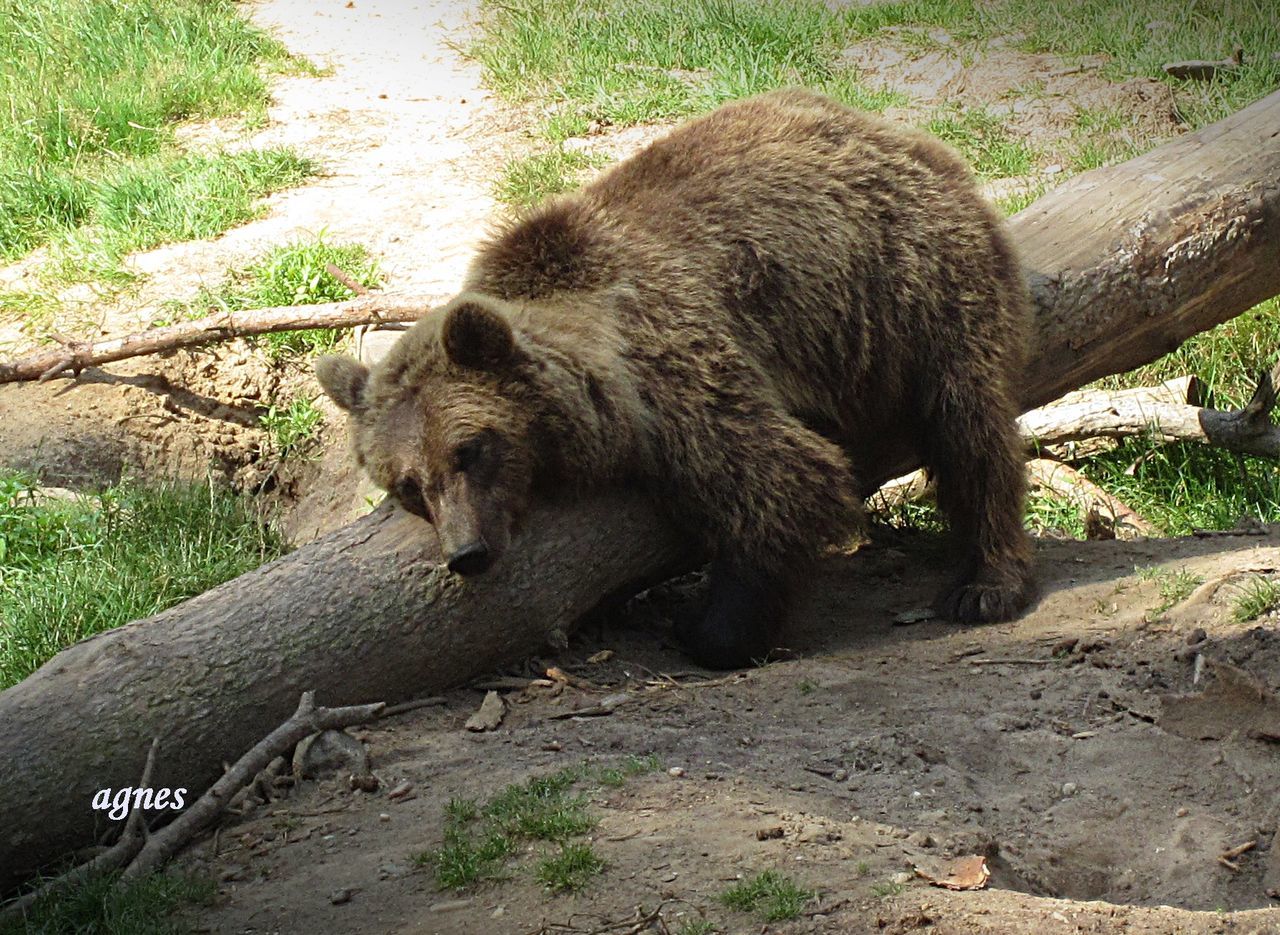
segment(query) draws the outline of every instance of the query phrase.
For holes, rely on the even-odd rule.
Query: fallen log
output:
[[[161,738],[154,784],[203,791],[271,725],[285,720],[303,689],[314,689],[321,703],[334,706],[403,700],[452,685],[540,647],[552,630],[568,628],[606,596],[687,567],[696,559],[639,494],[622,491],[569,503],[537,505],[504,561],[482,579],[464,582],[441,569],[433,537],[420,520],[385,508],[296,552],[163,613],[73,646],[0,696],[0,892],[93,840],[102,827],[89,806],[96,790],[136,782],[136,763],[154,737]],[[1280,97],[1279,92],[1226,120],[1123,165],[1087,173],[1046,196],[1011,221],[1037,301],[1037,346],[1019,391],[1025,410],[1045,403],[1098,377],[1134,368],[1280,291]],[[909,460],[880,480],[912,469]]]

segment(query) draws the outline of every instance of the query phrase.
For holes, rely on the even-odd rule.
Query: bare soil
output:
[[[699,586],[666,587],[584,629],[567,649],[511,671],[526,678],[555,663],[583,686],[508,691],[508,714],[497,731],[476,735],[462,727],[484,695],[478,688],[451,692],[444,707],[423,710],[362,731],[383,787],[374,794],[346,791],[341,776],[306,784],[290,798],[266,804],[192,850],[186,862],[222,880],[219,904],[198,921],[216,932],[553,932],[666,931],[605,926],[659,912],[669,930],[704,916],[724,932],[1071,932],[1196,933],[1280,931],[1280,909],[1266,891],[1280,884],[1280,850],[1272,846],[1280,813],[1280,747],[1267,731],[1280,731],[1280,631],[1275,622],[1233,623],[1231,605],[1244,579],[1280,569],[1280,532],[1137,543],[1042,541],[1039,552],[1045,595],[1035,612],[1009,626],[962,628],[930,621],[896,627],[894,616],[919,607],[945,577],[945,558],[927,536],[908,536],[825,562],[797,611],[789,639],[797,658],[725,677],[693,670],[670,645],[671,622],[696,609]],[[441,890],[412,857],[441,844],[445,805],[451,797],[488,798],[510,784],[569,765],[620,763],[626,754],[657,754],[662,770],[590,796],[600,823],[590,838],[608,868],[577,896],[548,896],[531,874],[541,844],[512,863],[509,877],[460,894]],[[766,925],[717,901],[733,880],[773,868],[821,894],[800,920]],[[951,856],[986,855],[993,877],[984,891],[952,893],[910,876],[916,868]],[[1159,583],[1134,573],[1150,566],[1198,575],[1205,582],[1175,608],[1159,614]],[[607,717],[554,718],[622,691],[629,699]],[[1218,855],[1250,840],[1258,843],[1228,869]],[[408,779],[412,797],[392,801],[386,793]],[[616,654],[604,664],[585,661],[603,648]]]
[[[671,645],[671,629],[699,606],[699,582],[667,586],[603,615],[563,648],[505,674],[531,678],[558,664],[586,686],[511,690],[506,721],[490,734],[463,729],[483,694],[460,688],[446,702],[361,731],[383,784],[377,793],[350,792],[338,776],[314,782],[229,822],[184,859],[221,881],[217,902],[192,920],[206,932],[673,932],[703,916],[724,932],[1280,932],[1280,848],[1276,848],[1280,779],[1280,630],[1275,619],[1235,623],[1232,603],[1249,575],[1280,575],[1280,532],[1130,543],[1042,541],[1038,548],[1045,596],[1037,610],[1012,625],[964,629],[929,621],[895,626],[894,617],[926,605],[946,572],[945,552],[927,535],[887,535],[855,556],[827,558],[797,610],[789,637],[796,658],[724,678],[692,669]],[[489,186],[506,157],[529,146],[530,114],[494,103],[450,43],[464,42],[468,7],[452,0],[257,0],[250,13],[331,74],[278,79],[269,126],[253,134],[227,122],[187,128],[190,145],[295,145],[325,161],[323,178],[266,200],[264,217],[210,242],[175,245],[132,258],[145,277],[129,295],[79,304],[53,326],[82,335],[147,325],[165,298],[185,296],[271,245],[310,232],[364,243],[382,258],[389,288],[449,295],[494,207]],[[247,343],[141,360],[42,386],[0,386],[0,447],[8,464],[38,468],[52,485],[95,485],[125,474],[216,476],[245,489],[275,488],[291,535],[304,542],[364,508],[336,412],[313,463],[280,468],[256,420],[270,400],[318,392],[303,367],[273,367]],[[513,861],[509,877],[460,894],[441,891],[412,857],[441,843],[444,806],[453,795],[480,798],[563,766],[620,761],[628,754],[656,754],[663,770],[591,795],[600,822],[591,839],[608,868],[578,896],[548,896],[531,877],[532,853]],[[1064,63],[999,47],[972,61],[940,35],[933,46],[871,42],[848,51],[870,81],[892,81],[926,109],[946,101],[1006,108],[1043,153],[1029,185],[1058,174],[1079,106],[1115,108],[1135,135],[1179,130],[1165,87],[1144,81],[1112,86],[1090,68],[1063,74]],[[767,924],[719,905],[717,897],[734,879],[775,868],[821,894],[798,921]],[[918,864],[975,853],[985,856],[993,875],[986,890],[942,891],[911,875]],[[1160,580],[1134,573],[1147,566],[1197,575],[1205,583],[1171,609],[1161,612]],[[650,127],[595,135],[574,144],[623,157],[661,130]],[[617,692],[629,698],[608,717],[552,718]],[[28,348],[39,336],[10,321],[0,343]],[[30,263],[0,271],[10,287],[30,283]],[[409,798],[386,797],[404,779],[414,784]],[[1218,856],[1251,840],[1229,868]],[[604,664],[585,661],[605,647],[616,654]]]

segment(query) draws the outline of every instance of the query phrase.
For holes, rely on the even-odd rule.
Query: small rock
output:
[[[686,772],[683,767],[676,766],[668,769],[668,774],[673,777],[679,778],[685,776]]]
[[[1187,634],[1185,641],[1188,646],[1194,646],[1207,640],[1207,633],[1203,628],[1197,627]]]
[[[934,847],[936,842],[928,832],[922,831],[917,831],[910,834],[906,840],[909,845],[921,848],[930,848]]]
[[[755,835],[756,839],[761,841],[782,838],[784,835],[784,828],[779,825],[756,829]]]
[[[329,895],[329,902],[334,905],[342,905],[350,902],[355,892],[350,888],[340,888]]]
[[[295,748],[292,766],[295,776],[301,779],[310,779],[343,769],[358,775],[363,775],[369,771],[368,755],[362,743],[341,730],[326,730],[303,739]]]
[[[599,664],[607,661],[612,658],[614,654],[613,650],[605,649],[589,656],[586,661],[590,664]]]
[[[553,740],[543,744],[541,750],[548,752],[560,752],[562,749],[562,743]]]
[[[897,885],[905,885],[913,881],[913,874],[905,871],[900,871],[891,877],[891,882]]]
[[[385,812],[379,814],[378,819],[381,822],[389,822],[391,818],[390,814]]]
[[[1180,807],[1175,811],[1175,816],[1179,818],[1185,818],[1189,813],[1189,809],[1186,807]]]
[[[414,788],[413,782],[407,780],[403,780],[388,792],[387,797],[392,800],[397,800],[402,799],[408,796]]]
[[[1078,788],[1077,784],[1073,782],[1067,782],[1062,785],[1061,790],[1063,796],[1072,796],[1077,792]]]
[[[502,918],[505,914],[506,911],[504,906],[497,906],[491,913],[491,918]]]
[[[937,614],[933,609],[926,607],[912,609],[898,613],[892,619],[892,623],[896,626],[903,626],[910,625],[936,618]]]
[[[848,771],[842,768],[838,768],[831,775],[832,780],[839,782],[845,781],[848,777]]]

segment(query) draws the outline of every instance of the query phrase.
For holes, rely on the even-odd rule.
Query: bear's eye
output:
[[[476,466],[484,453],[484,441],[479,438],[473,438],[463,443],[456,448],[454,454],[454,469],[459,472],[466,472]]]
[[[428,521],[432,521],[430,510],[426,502],[419,484],[414,478],[405,477],[396,482],[393,492],[404,509]]]

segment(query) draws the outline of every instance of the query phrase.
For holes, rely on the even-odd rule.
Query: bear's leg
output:
[[[1022,447],[1009,401],[989,383],[967,374],[950,379],[941,391],[938,405],[926,427],[925,447],[928,464],[937,481],[938,503],[948,516],[956,539],[965,552],[958,576],[938,601],[941,615],[958,622],[992,622],[1012,619],[1026,607],[1034,595],[1031,542],[1022,522],[1026,480]]]
[[[725,669],[745,667],[764,662],[776,644],[777,634],[787,606],[787,588],[785,579],[762,570],[741,565],[739,558],[724,554],[713,560],[710,571],[710,604],[702,618],[681,632],[681,642],[693,661],[708,668]]]
[[[681,480],[672,500],[676,513],[699,523],[718,553],[711,572],[711,604],[705,617],[683,635],[688,652],[702,664],[716,668],[741,667],[763,660],[773,646],[787,603],[788,584],[810,567],[820,546],[858,528],[862,513],[849,463],[841,449],[774,406],[739,395],[732,404],[693,414],[697,422],[680,424],[668,437],[671,476]]]

